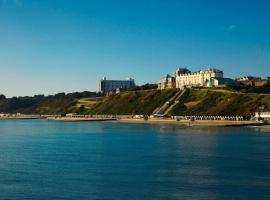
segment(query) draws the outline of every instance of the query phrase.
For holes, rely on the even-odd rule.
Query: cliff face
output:
[[[62,93],[52,96],[42,96],[11,98],[4,98],[0,99],[0,112],[12,113],[39,114],[64,114],[72,112],[80,114],[116,114],[121,115],[130,114],[151,114],[167,103],[169,103],[173,106],[169,109],[168,114],[175,115],[240,115],[249,116],[258,111],[270,111],[270,94],[264,94],[246,93],[234,92],[227,90],[203,89],[198,90],[192,89],[187,89],[184,94],[178,95],[180,90],[174,89],[170,89],[168,90],[149,90],[129,91],[107,97],[102,96],[98,96],[94,93],[88,93],[90,92],[66,94]],[[177,102],[169,102],[172,98]]]
[[[117,114],[121,115],[128,114],[152,114],[156,108],[161,106],[165,103],[179,91],[175,89],[169,90],[155,90],[133,91],[123,92],[123,93],[102,98],[95,102],[90,105],[86,103],[87,99],[83,102],[85,102],[84,106],[87,108],[85,112],[88,114]]]
[[[183,95],[182,94],[170,110],[168,114],[175,115],[240,115],[249,116],[257,111],[270,110],[270,94],[257,94],[234,92],[226,90],[215,90],[209,89],[194,90],[188,89]],[[86,109],[86,113],[93,114],[152,114],[156,109],[156,108],[161,106],[174,96],[177,92],[177,90],[167,90],[159,91],[155,90],[153,91],[124,92],[124,93],[108,97],[93,103]]]
[[[174,107],[172,109],[170,114],[175,115],[237,115],[241,115],[248,116],[252,115],[256,111],[270,110],[270,94],[257,94],[245,93],[233,92],[225,90],[212,90],[202,89],[200,90],[187,90],[185,94],[179,99],[179,103]]]

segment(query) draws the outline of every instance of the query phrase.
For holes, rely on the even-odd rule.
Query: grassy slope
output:
[[[262,110],[270,110],[270,95],[268,94],[263,95],[259,94],[247,94],[235,93],[227,91],[217,91],[209,90],[203,89],[205,90],[188,90],[182,97],[177,105],[172,109],[170,114],[175,115],[243,115],[248,116],[257,111]]]
[[[34,111],[35,113],[42,114],[63,114],[71,112],[76,112],[76,108],[75,110],[73,106],[76,104],[76,100],[75,98],[64,96],[66,97],[60,97],[56,98],[52,97],[48,97],[48,98],[40,102]]]
[[[159,91],[158,90],[136,91],[130,91],[108,97],[101,97],[93,93],[86,92],[82,93],[76,93],[66,94],[60,93],[56,95],[45,97],[41,96],[0,99],[0,112],[14,113],[45,114],[63,114],[71,112],[74,112],[82,114],[151,114],[156,108],[161,106],[174,95],[177,91],[176,89]],[[171,110],[170,114],[175,115],[242,115],[249,116],[256,111],[270,111],[270,94],[261,95],[261,94],[236,93],[226,90],[212,90],[202,89],[200,90],[188,90],[181,98],[178,104]]]
[[[91,114],[151,114],[158,107],[162,105],[174,95],[177,91],[175,88],[170,90],[166,90],[160,91],[156,90],[140,91],[135,91],[123,92],[123,93],[103,98],[103,99],[98,101],[90,106],[90,109],[87,110],[86,113]]]

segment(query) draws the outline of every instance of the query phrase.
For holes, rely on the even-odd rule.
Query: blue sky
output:
[[[179,66],[184,66],[194,70],[204,69],[210,66],[224,70],[225,77],[234,77],[244,75],[270,76],[270,0],[259,0],[251,2],[242,0],[180,0],[132,0],[30,0],[0,0],[0,68],[1,72],[0,87],[0,92],[8,96],[23,96],[37,94],[53,94],[59,92],[94,91],[98,90],[98,82],[104,75],[109,79],[123,79],[127,77],[135,78],[137,84],[157,81],[167,73],[171,73]]]

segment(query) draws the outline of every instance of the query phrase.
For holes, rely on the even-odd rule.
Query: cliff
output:
[[[60,93],[56,95],[46,96],[40,95],[32,97],[5,98],[0,97],[0,112],[10,113],[41,114],[64,114],[72,112],[80,114],[116,114],[120,115],[131,114],[150,114],[163,111],[171,115],[239,115],[250,116],[257,111],[270,111],[270,94],[266,94],[246,93],[221,89],[188,89],[183,92],[176,89],[160,90],[151,89],[151,90],[128,91],[106,97],[91,92],[75,93],[68,94]],[[170,106],[165,105],[170,103]]]

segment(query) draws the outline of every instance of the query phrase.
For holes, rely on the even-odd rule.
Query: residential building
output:
[[[262,79],[260,80],[254,81],[254,86],[257,87],[261,87],[265,86],[270,82],[266,79]]]
[[[162,90],[165,89],[175,88],[175,77],[168,75],[165,76],[165,77],[161,79],[158,83],[158,89]]]
[[[237,84],[237,82],[235,80],[228,78],[214,77],[216,78],[210,78],[210,87],[221,87],[232,86],[236,86]]]
[[[210,87],[210,79],[213,78],[223,78],[223,71],[217,69],[211,68],[210,68],[206,70],[201,70],[196,72],[192,72],[190,71],[186,68],[179,68],[175,73],[176,84],[176,88],[180,88],[181,89],[185,87]]]
[[[251,86],[255,86],[255,81],[260,81],[261,79],[260,77],[248,76],[244,76],[242,77],[236,78],[236,81],[242,84],[242,85]]]
[[[240,82],[248,81],[250,81],[253,80],[251,81],[257,80],[261,80],[261,77],[247,76],[243,76],[235,79]]]
[[[116,90],[117,88],[124,89],[128,89],[134,87],[135,87],[135,83],[134,79],[130,78],[128,78],[125,80],[107,80],[105,76],[100,82],[100,91],[103,93],[105,93]]]
[[[268,79],[269,77],[265,79],[260,78],[262,77],[245,76],[243,77],[238,78],[235,80],[243,85],[250,86],[258,87],[262,87],[268,84],[269,83],[269,79]]]

